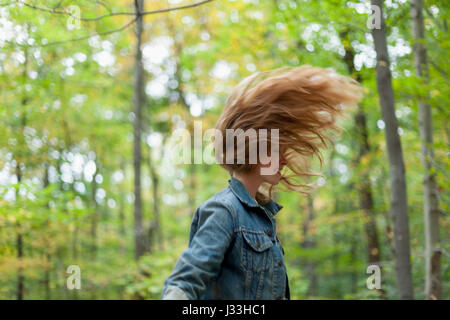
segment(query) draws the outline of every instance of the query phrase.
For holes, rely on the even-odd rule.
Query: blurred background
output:
[[[180,253],[187,247],[191,219],[196,207],[227,185],[228,174],[216,164],[180,164],[167,156],[175,130],[193,131],[194,121],[201,121],[203,131],[213,127],[233,86],[252,73],[284,66],[312,65],[336,70],[361,82],[365,95],[358,107],[349,111],[341,122],[342,134],[325,154],[322,168],[316,158],[310,160],[314,169],[324,175],[304,181],[315,186],[309,195],[278,190],[273,197],[285,207],[277,216],[278,235],[284,247],[292,299],[448,299],[449,293],[449,125],[448,0],[409,1],[403,0],[372,1],[383,5],[383,15],[367,1],[261,0],[170,1],[142,0],[19,1],[2,0],[0,4],[0,299],[160,299],[164,280],[170,273]],[[368,289],[368,265],[379,265],[381,273],[381,289]],[[81,289],[73,289],[68,283],[72,276],[79,276]],[[69,266],[76,266],[81,273],[75,275]]]

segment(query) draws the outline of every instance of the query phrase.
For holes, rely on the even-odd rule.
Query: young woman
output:
[[[228,186],[200,205],[194,214],[191,225],[188,248],[181,254],[171,274],[165,281],[162,299],[290,299],[289,285],[284,260],[284,251],[278,238],[275,217],[283,206],[271,199],[272,188],[280,183],[289,190],[303,192],[306,185],[301,182],[301,178],[312,174],[308,172],[308,162],[313,155],[321,158],[319,150],[332,140],[327,132],[338,131],[335,118],[342,113],[342,107],[356,104],[361,98],[361,88],[355,80],[338,75],[331,70],[308,66],[285,68],[255,74],[245,79],[233,90],[217,123],[216,146],[216,159],[230,174]],[[233,136],[227,134],[234,131]]]

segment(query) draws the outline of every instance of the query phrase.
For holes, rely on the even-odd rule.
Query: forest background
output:
[[[364,100],[339,123],[344,128],[331,149],[325,153],[323,167],[311,158],[312,167],[324,174],[306,181],[315,186],[309,195],[276,190],[275,198],[284,208],[277,216],[278,235],[283,243],[292,299],[449,299],[449,193],[449,65],[448,0],[337,1],[287,0],[144,1],[140,0],[20,1],[0,0],[0,299],[160,299],[164,281],[187,244],[192,214],[201,203],[226,186],[229,175],[216,164],[178,164],[167,156],[177,128],[193,132],[195,121],[201,121],[203,131],[213,127],[229,93],[240,80],[253,73],[285,66],[311,65],[333,69],[358,80],[364,88]],[[381,289],[370,289],[366,280],[372,276],[371,265],[380,266]],[[73,287],[68,279],[76,274],[81,281]]]

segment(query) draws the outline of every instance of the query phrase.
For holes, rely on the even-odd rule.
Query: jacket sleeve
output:
[[[232,241],[234,236],[235,215],[231,205],[228,201],[210,200],[203,205],[199,207],[195,213],[191,224],[189,246],[180,256],[177,261],[172,272],[165,282],[163,292],[162,299],[175,299],[179,300],[186,299],[198,299],[206,289],[211,280],[218,275],[224,256]]]

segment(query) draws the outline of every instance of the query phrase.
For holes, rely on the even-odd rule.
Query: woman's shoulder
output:
[[[230,228],[234,229],[237,223],[237,216],[235,207],[232,196],[233,196],[228,188],[224,188],[213,195],[201,204],[197,209],[194,215],[193,220],[193,224],[203,223],[206,221],[220,221],[220,225],[224,226],[228,224]]]
[[[227,186],[214,194],[200,205],[198,209],[199,211],[207,210],[211,208],[222,208],[229,212],[235,220],[237,216],[238,206],[238,200],[234,194],[231,190],[229,186]]]
[[[220,204],[225,207],[229,209],[234,209],[233,203],[234,201],[234,195],[231,191],[229,187],[229,186],[226,187],[217,192],[201,204],[199,208],[209,206],[213,204]]]

